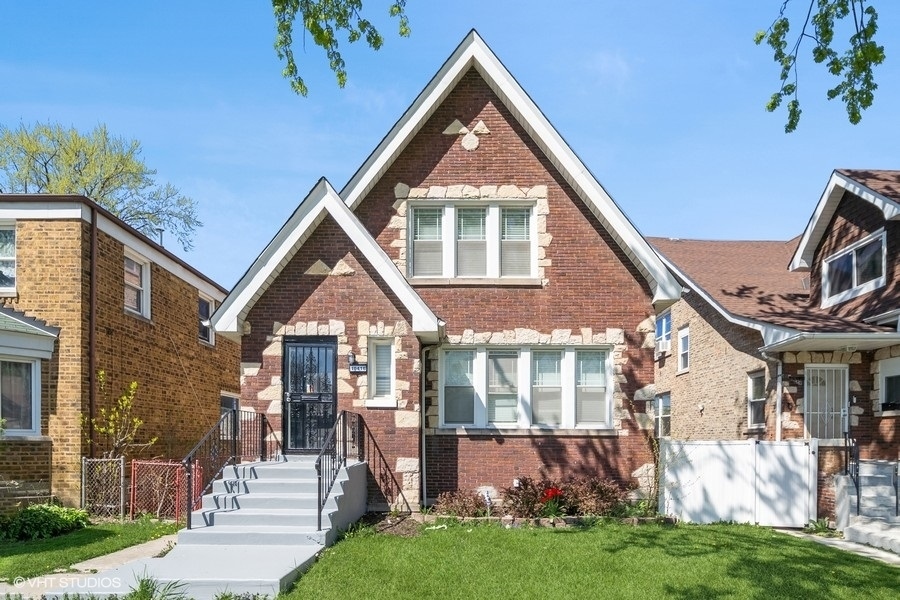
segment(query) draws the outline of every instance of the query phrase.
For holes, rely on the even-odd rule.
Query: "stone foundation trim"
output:
[[[532,427],[527,429],[523,428],[477,428],[471,427],[449,428],[429,428],[424,429],[425,435],[445,435],[461,437],[588,437],[592,438],[601,437],[628,437],[629,431],[611,428],[607,429],[556,429]]]

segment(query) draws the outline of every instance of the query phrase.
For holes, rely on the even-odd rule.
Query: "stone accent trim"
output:
[[[395,186],[394,191],[396,200],[393,206],[395,213],[386,227],[396,232],[395,238],[390,242],[390,246],[399,250],[394,262],[403,274],[407,274],[408,208],[408,200],[440,200],[453,199],[492,200],[496,201],[530,199],[535,202],[534,213],[535,225],[537,237],[537,274],[542,286],[546,287],[550,283],[545,274],[545,268],[553,265],[546,252],[552,241],[553,235],[547,232],[547,218],[549,214],[548,192],[546,185],[536,185],[532,187],[520,187],[513,185],[484,185],[479,187],[463,184],[446,186],[412,187],[399,181]]]

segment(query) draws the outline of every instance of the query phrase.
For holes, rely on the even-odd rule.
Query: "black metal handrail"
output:
[[[274,435],[272,427],[263,413],[244,412],[234,408],[223,413],[217,422],[181,461],[185,471],[186,487],[185,500],[186,504],[187,528],[191,528],[191,513],[197,506],[199,501],[228,466],[247,460],[267,461],[281,452],[281,446]]]
[[[860,458],[859,447],[855,439],[850,437],[849,435],[845,435],[845,474],[849,475],[855,487],[856,497],[856,511],[857,517],[860,513],[860,495],[859,462]]]
[[[900,459],[894,464],[894,476],[895,506],[895,516],[900,516]]]
[[[315,462],[318,482],[318,504],[317,527],[320,532],[322,528],[322,513],[326,502],[340,471],[347,463],[348,453],[353,452],[357,461],[361,460],[364,454],[362,430],[364,426],[362,418],[359,414],[347,411],[341,411],[338,415],[334,425],[327,435],[322,448]]]

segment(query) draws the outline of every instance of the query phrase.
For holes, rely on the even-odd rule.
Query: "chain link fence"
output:
[[[82,457],[82,506],[91,516],[124,518],[125,510],[125,477],[124,458],[101,459]]]

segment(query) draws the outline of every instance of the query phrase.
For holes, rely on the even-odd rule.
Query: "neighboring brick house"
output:
[[[221,287],[90,200],[81,196],[37,195],[0,195],[0,414],[7,423],[0,448],[0,509],[29,496],[46,498],[51,493],[66,504],[79,504],[81,492],[81,458],[103,450],[88,443],[90,426],[82,423],[116,400],[131,380],[139,382],[135,415],[144,421],[140,435],[160,439],[146,454],[180,458],[209,428],[220,414],[220,396],[239,394],[239,346],[231,340],[216,338],[208,326],[208,316],[226,295]],[[106,393],[100,392],[96,372],[103,370],[107,378]]]
[[[862,459],[900,459],[900,209],[900,171],[839,170],[834,172],[803,235],[788,242],[704,241],[655,238],[650,240],[689,291],[681,300],[657,317],[656,431],[674,438],[699,440],[756,438],[771,440],[817,438],[819,449],[819,513],[834,514],[831,476],[844,470],[845,437],[856,441]]]
[[[323,179],[315,186],[253,264],[213,317],[216,332],[242,341],[242,405],[270,415],[287,452],[317,452],[337,410],[361,413],[410,506],[431,502],[443,491],[480,489],[495,494],[519,477],[607,476],[629,484],[653,466],[645,401],[653,395],[653,316],[681,297],[680,284],[487,46],[473,30],[339,194]],[[372,508],[394,500],[383,489],[369,498]]]

